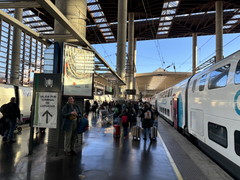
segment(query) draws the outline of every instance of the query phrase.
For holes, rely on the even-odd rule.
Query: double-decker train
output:
[[[240,51],[238,51],[233,54],[216,63],[212,66],[200,72],[153,96],[151,102],[152,106],[157,108],[159,114],[177,130],[182,133],[194,139],[198,146],[236,179],[240,179],[240,98]]]

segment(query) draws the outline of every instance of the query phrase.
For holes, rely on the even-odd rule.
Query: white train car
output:
[[[219,164],[235,178],[240,180],[240,96],[240,51],[238,51],[205,70],[192,76],[185,80],[159,93],[157,104],[159,113],[178,130],[196,140],[198,146]],[[167,109],[172,110],[168,115]],[[168,97],[169,91],[171,92]]]
[[[11,97],[16,97],[15,94],[15,89],[13,85],[1,84],[0,85],[0,107],[4,104],[6,104],[10,102]],[[0,114],[2,117],[1,111]]]
[[[157,103],[157,108],[160,115],[165,119],[171,123],[169,124],[173,124],[172,117],[171,118],[172,114],[171,101],[172,99],[172,91],[173,89],[171,88],[169,88],[163,91],[158,94]]]
[[[20,111],[23,122],[29,120],[30,114],[30,110],[32,102],[32,94],[33,90],[31,87],[17,86],[6,84],[0,84],[0,106],[1,106],[10,102],[10,100],[12,97],[16,97],[16,102],[19,106]],[[1,116],[3,115],[1,114],[0,114]]]
[[[198,139],[199,145],[204,151],[212,157],[220,157],[214,159],[219,163],[221,163],[224,168],[231,172],[238,174],[237,179],[240,179],[240,174],[238,173],[240,169],[240,97],[239,99],[240,91],[240,50],[238,52],[217,63],[213,66],[204,71],[195,75],[189,83],[188,94],[188,129],[189,133]]]

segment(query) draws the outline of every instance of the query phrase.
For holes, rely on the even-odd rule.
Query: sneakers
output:
[[[69,156],[71,155],[71,152],[66,152],[66,155]]]

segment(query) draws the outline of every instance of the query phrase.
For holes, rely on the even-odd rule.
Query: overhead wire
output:
[[[222,47],[224,47],[228,45],[235,40],[240,37],[240,35],[237,36],[231,40]],[[204,61],[208,60],[211,56],[212,58],[212,54],[213,56],[216,52],[216,49],[215,51],[206,57],[203,61]],[[187,71],[189,71],[193,68],[191,68]],[[214,36],[214,35],[213,34],[213,36]]]
[[[152,30],[152,26],[151,29],[150,27],[153,38],[155,38],[154,34],[153,29],[154,29],[156,35],[156,31],[155,26],[153,20],[153,19],[149,5],[149,4],[148,0],[147,1],[148,6],[150,17],[151,15],[152,24],[153,28]],[[144,10],[146,14],[147,15],[145,16],[149,16],[147,14],[148,14],[145,6],[144,0],[142,0],[142,5],[143,3]],[[161,62],[161,56],[158,48],[156,47],[158,47],[156,43],[156,41],[154,41],[155,43],[156,49],[157,49],[160,60]],[[162,67],[164,63],[165,65],[164,59],[163,61],[163,56],[162,59]],[[160,49],[160,45],[159,43],[159,47]],[[147,20],[148,17],[146,17]]]

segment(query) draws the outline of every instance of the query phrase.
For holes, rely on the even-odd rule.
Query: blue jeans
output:
[[[151,136],[151,128],[144,128],[144,136],[146,136],[146,130],[148,130],[148,132]]]
[[[124,137],[128,136],[127,135],[127,131],[128,127],[123,127],[124,133]]]
[[[5,137],[7,137],[9,133],[9,135],[9,141],[12,141],[13,140],[13,136],[15,128],[16,128],[17,120],[16,119],[14,120],[6,118],[6,122],[10,123],[9,124],[9,129],[5,131],[4,136]]]

